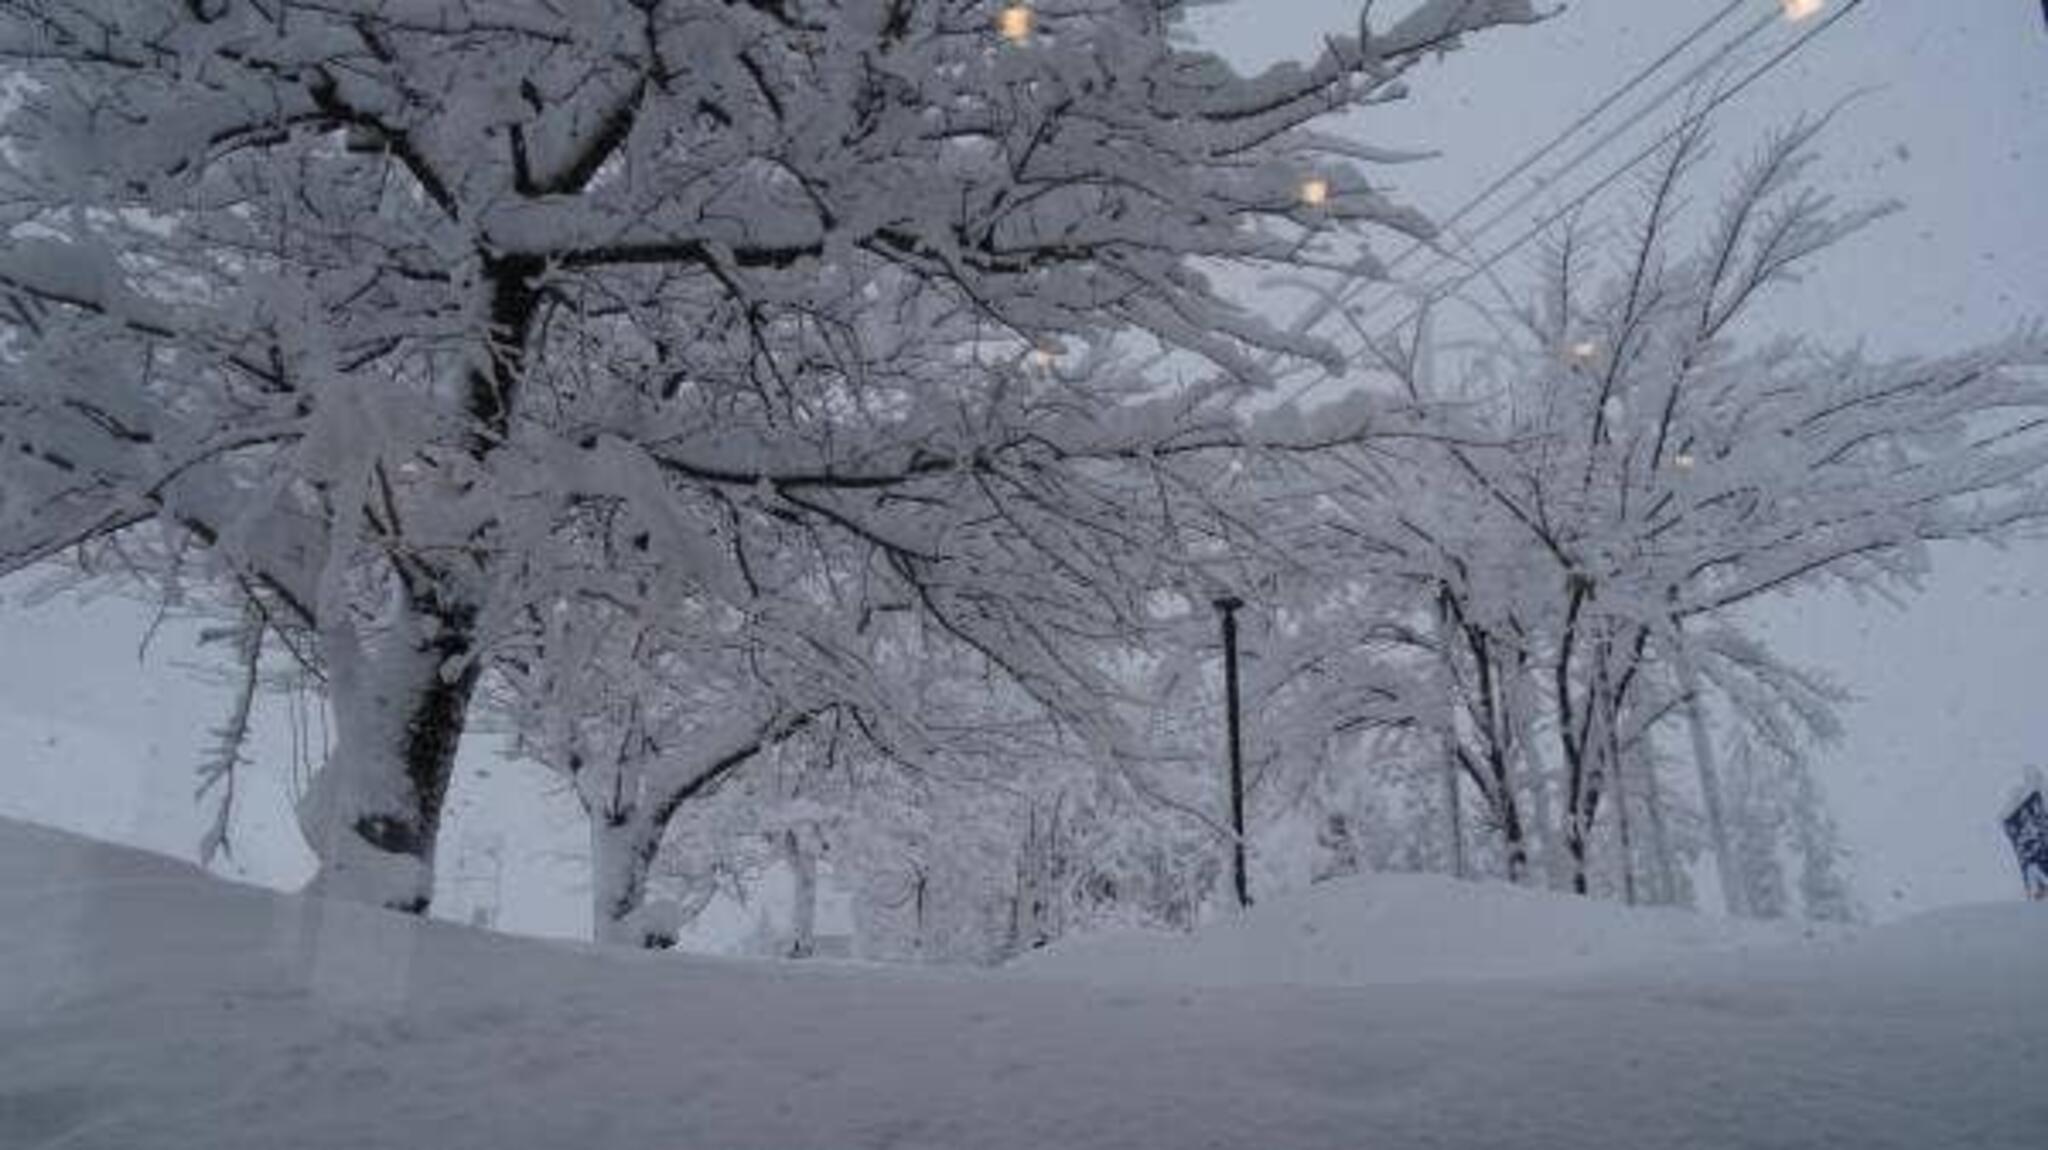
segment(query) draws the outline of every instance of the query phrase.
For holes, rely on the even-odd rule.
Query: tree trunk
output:
[[[1635,906],[1639,902],[1636,863],[1628,798],[1618,759],[1611,766],[1615,815],[1618,839],[1624,905]]]
[[[577,766],[577,756],[572,752],[570,770],[591,829],[593,937],[597,941],[663,950],[674,945],[684,924],[691,922],[717,894],[714,883],[692,883],[682,899],[664,899],[652,905],[646,901],[647,880],[670,823],[681,808],[752,759],[770,737],[782,737],[767,728],[735,745],[714,748],[694,771],[665,777],[648,762],[622,751],[608,772]],[[808,720],[799,718],[783,728],[782,734]]]
[[[592,939],[605,945],[639,945],[639,939],[634,937],[633,920],[645,901],[646,869],[640,862],[641,850],[632,819],[593,812],[587,819],[590,838],[590,882],[592,901]]]
[[[1572,712],[1562,709],[1558,723],[1560,748],[1564,759],[1567,782],[1562,836],[1567,856],[1571,890],[1578,895],[1590,895],[1588,864],[1591,832],[1602,795],[1600,773],[1596,766],[1599,758],[1596,742],[1598,732],[1590,729],[1591,719],[1597,715],[1597,702],[1589,697],[1583,704],[1587,714],[1587,726],[1576,738],[1571,730],[1577,722]]]
[[[1008,949],[1013,954],[1044,947],[1064,934],[1063,878],[1065,871],[1061,840],[1062,814],[1065,795],[1063,791],[1055,797],[1043,820],[1036,800],[1028,806],[1025,834],[1018,856],[1016,889],[1013,898]]]
[[[1519,668],[1509,695],[1514,726],[1514,752],[1518,760],[1516,776],[1520,784],[1527,789],[1531,824],[1528,837],[1531,841],[1533,870],[1540,876],[1545,889],[1555,889],[1558,884],[1557,848],[1555,842],[1552,801],[1547,770],[1536,742],[1520,684]]]
[[[1682,691],[1686,697],[1686,718],[1716,869],[1726,911],[1731,917],[1746,917],[1749,913],[1729,833],[1716,753],[1707,721],[1697,671],[1688,648],[1681,637],[1672,652]]]
[[[1635,858],[1627,784],[1624,774],[1619,734],[1620,718],[1610,683],[1606,681],[1603,660],[1602,688],[1604,715],[1605,756],[1609,786],[1612,792],[1619,847],[1624,904],[1634,906],[1638,901]]]
[[[1578,645],[1578,622],[1581,610],[1593,593],[1591,582],[1575,574],[1570,580],[1566,622],[1551,669],[1555,706],[1555,721],[1565,777],[1565,823],[1562,834],[1569,859],[1572,891],[1582,896],[1590,893],[1587,869],[1588,841],[1600,798],[1600,780],[1591,769],[1593,732],[1590,728],[1598,704],[1590,698],[1575,702],[1572,690],[1573,654]]]
[[[794,879],[791,930],[788,957],[794,959],[811,958],[816,953],[815,930],[817,899],[817,863],[815,843],[797,827],[784,831],[784,846]]]
[[[1655,886],[1652,896],[1654,902],[1665,905],[1675,905],[1679,900],[1678,882],[1663,807],[1655,760],[1647,755],[1643,757],[1644,809],[1649,827]]]
[[[1453,877],[1461,879],[1467,877],[1467,868],[1459,774],[1460,768],[1453,742],[1456,736],[1447,730],[1443,736],[1443,770],[1449,869]]]
[[[1585,895],[1590,893],[1588,873],[1588,833],[1599,796],[1596,783],[1590,778],[1567,794],[1562,837],[1568,864],[1570,887],[1574,894]],[[1587,774],[1583,761],[1574,760],[1574,746],[1566,745],[1568,772],[1573,778],[1586,778]]]
[[[1043,894],[1041,887],[1043,872],[1040,856],[1040,834],[1038,824],[1038,804],[1034,801],[1028,805],[1025,832],[1018,856],[1016,888],[1011,900],[1011,920],[1008,944],[1009,953],[1015,954],[1042,946],[1045,941],[1042,928]]]
[[[1526,884],[1529,874],[1529,853],[1516,796],[1504,777],[1500,782],[1502,796],[1498,811],[1506,850],[1507,879],[1518,886]]]
[[[1565,836],[1567,851],[1571,866],[1571,891],[1582,896],[1590,895],[1587,862],[1587,844],[1583,821],[1578,815],[1574,814]]]
[[[442,809],[481,665],[475,647],[480,601],[462,594],[461,580],[483,574],[466,566],[461,577],[414,556],[392,554],[392,574],[404,587],[394,598],[382,633],[363,641],[342,606],[322,604],[319,633],[338,736],[333,753],[317,774],[298,812],[302,829],[319,862],[308,891],[424,915],[434,894],[434,857]],[[463,401],[465,452],[481,466],[506,437],[523,370],[527,337],[541,297],[531,281],[543,268],[533,257],[497,258],[486,253],[484,287],[491,327],[485,351],[489,366],[468,370]]]
[[[1527,880],[1529,859],[1526,831],[1519,803],[1513,759],[1517,735],[1509,687],[1503,680],[1509,677],[1497,664],[1492,643],[1479,632],[1471,631],[1481,712],[1478,719],[1485,745],[1486,764],[1491,777],[1490,785],[1484,789],[1503,839],[1503,850],[1508,880],[1519,885]]]
[[[635,809],[618,812],[592,812],[589,818],[591,863],[592,938],[600,944],[663,950],[674,946],[679,927],[674,914],[655,914],[647,901],[647,882],[664,832]]]
[[[319,862],[308,893],[358,901],[415,914],[425,913],[433,898],[435,851],[442,811],[480,666],[471,656],[476,611],[410,596],[401,601],[391,624],[373,644],[366,644],[346,622],[321,629],[338,740],[297,811],[303,832]]]
[[[1591,834],[1603,794],[1598,772],[1589,768],[1585,758],[1595,753],[1595,748],[1583,745],[1592,739],[1582,741],[1574,740],[1567,742],[1566,755],[1572,762],[1568,769],[1573,777],[1583,780],[1568,798],[1564,838],[1569,864],[1571,888],[1574,894],[1590,895],[1589,862]]]

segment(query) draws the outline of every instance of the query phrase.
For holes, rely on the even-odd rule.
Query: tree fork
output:
[[[386,906],[409,913],[424,914],[431,904],[433,870],[440,823],[471,701],[482,670],[474,645],[480,607],[459,597],[447,572],[415,557],[393,566],[407,587],[406,610],[416,621],[431,621],[433,634],[417,650],[431,659],[431,673],[407,707],[400,750],[403,771],[414,792],[413,809],[404,814],[376,813],[358,817],[349,829],[365,843],[381,852],[414,858],[428,879],[421,891]],[[487,341],[490,370],[472,370],[464,406],[472,425],[464,449],[480,465],[508,434],[528,340],[540,298],[530,279],[543,269],[539,261],[528,257],[496,258],[486,254],[484,259],[491,326]]]

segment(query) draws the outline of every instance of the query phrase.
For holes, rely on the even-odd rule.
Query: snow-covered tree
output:
[[[413,911],[425,908],[449,770],[479,684],[501,657],[528,658],[563,600],[596,593],[718,605],[756,619],[750,539],[811,532],[825,551],[867,550],[834,576],[886,583],[1046,697],[1086,702],[1061,647],[1127,616],[1147,539],[1132,539],[1114,471],[1205,445],[1271,354],[1328,354],[1225,300],[1202,272],[1203,261],[1300,267],[1331,260],[1346,225],[1424,226],[1380,196],[1361,168],[1379,155],[1315,131],[1316,120],[1388,96],[1412,64],[1489,24],[1533,19],[1527,0],[1430,1],[1390,27],[1327,40],[1315,61],[1245,77],[1169,35],[1182,3],[1124,0],[1042,11],[1029,38],[1006,36],[986,0],[670,0],[390,2],[87,0],[0,11],[14,103],[0,129],[0,572],[112,535],[156,529],[305,637],[331,698],[337,741],[300,809],[323,891]],[[1164,397],[1156,380],[1087,369],[1136,336],[1158,341],[1206,382]],[[606,555],[653,555],[648,588],[606,579]]]
[[[1589,891],[1601,869],[1623,897],[1671,900],[1684,896],[1677,841],[1682,782],[1658,769],[1689,752],[1697,777],[1691,784],[1731,911],[1744,910],[1745,879],[1716,756],[1715,727],[1773,745],[1788,769],[1751,775],[1785,787],[1790,810],[1817,800],[1795,748],[1832,730],[1832,693],[1821,681],[1784,665],[1743,632],[1737,608],[1763,597],[1832,584],[1875,589],[1911,581],[1932,541],[1999,535],[2048,515],[2041,471],[2048,458],[2048,339],[2037,328],[1963,351],[1879,361],[1771,329],[1769,302],[1805,265],[1888,210],[1842,208],[1806,180],[1820,120],[1775,135],[1740,170],[1716,212],[1690,228],[1680,208],[1705,142],[1704,128],[1683,135],[1644,184],[1640,211],[1603,235],[1576,225],[1555,236],[1539,264],[1540,289],[1502,321],[1509,336],[1486,354],[1433,372],[1428,334],[1364,345],[1412,400],[1434,407],[1438,437],[1337,453],[1351,474],[1332,473],[1322,493],[1334,506],[1325,561],[1337,575],[1409,591],[1407,608],[1356,616],[1347,634],[1362,654],[1343,675],[1365,683],[1386,675],[1385,639],[1432,654],[1448,711],[1426,690],[1411,707],[1416,729],[1448,731],[1453,760],[1503,841],[1506,874],[1520,876],[1529,814],[1572,889]],[[1595,835],[1604,832],[1612,849],[1596,869]]]

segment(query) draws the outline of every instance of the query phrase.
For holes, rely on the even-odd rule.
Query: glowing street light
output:
[[[1675,467],[1682,471],[1689,471],[1694,468],[1696,460],[1691,452],[1684,450],[1680,450],[1673,457],[1672,462]]]
[[[1781,9],[1786,20],[1796,23],[1803,21],[1820,12],[1825,6],[1826,0],[1781,0]]]
[[[1022,361],[1030,370],[1041,373],[1050,373],[1058,364],[1061,357],[1067,349],[1061,340],[1051,335],[1045,335],[1036,339],[1029,348],[1024,351]]]
[[[1007,6],[999,11],[996,21],[997,29],[1002,37],[1013,44],[1021,45],[1028,41],[1033,31],[1035,17],[1031,8],[1020,3]]]
[[[1592,339],[1582,339],[1569,345],[1567,351],[1569,356],[1574,362],[1583,364],[1591,361],[1598,355],[1599,345]]]
[[[1328,180],[1321,177],[1311,177],[1302,183],[1299,190],[1299,198],[1304,205],[1312,208],[1321,207],[1328,201],[1331,189]]]

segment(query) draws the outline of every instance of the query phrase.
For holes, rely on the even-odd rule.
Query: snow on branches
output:
[[[148,524],[195,544],[218,579],[246,585],[265,615],[302,635],[330,690],[338,740],[299,814],[321,861],[317,888],[410,911],[425,909],[449,769],[481,680],[544,657],[556,612],[598,602],[629,617],[688,611],[771,646],[842,645],[865,610],[908,603],[1079,723],[1101,725],[1102,684],[1082,650],[1126,635],[1177,534],[1132,492],[1187,487],[1167,471],[1234,442],[1228,397],[1262,382],[1268,353],[1329,358],[1329,346],[1282,331],[1217,292],[1201,264],[1306,266],[1349,225],[1425,230],[1419,217],[1384,200],[1360,165],[1372,156],[1314,133],[1318,119],[1392,94],[1409,64],[1489,24],[1531,19],[1526,3],[1430,4],[1384,32],[1330,40],[1317,60],[1248,78],[1168,37],[1181,5],[1130,0],[1043,11],[1026,44],[1002,39],[986,2],[325,2],[91,0],[8,8],[0,23],[17,97],[0,130],[0,573]],[[1141,337],[1193,358],[1213,381],[1173,404],[1119,357]],[[803,715],[841,687],[770,678],[738,715]],[[1297,193],[1309,171],[1328,186],[1312,208]]]
[[[1768,300],[1804,266],[1890,209],[1842,207],[1805,180],[1821,120],[1774,135],[1744,164],[1711,219],[1689,229],[1679,215],[1705,129],[1683,135],[1644,184],[1639,210],[1618,229],[1566,228],[1538,260],[1538,284],[1500,341],[1453,372],[1432,372],[1428,328],[1365,348],[1412,399],[1437,406],[1438,438],[1349,448],[1307,469],[1323,548],[1300,611],[1320,621],[1302,648],[1335,669],[1347,634],[1356,656],[1296,696],[1306,724],[1332,730],[1347,717],[1428,733],[1415,755],[1441,762],[1458,790],[1474,790],[1503,874],[1531,878],[1532,851],[1552,879],[1585,891],[1602,882],[1629,899],[1681,900],[1683,795],[1659,736],[1686,726],[1701,820],[1732,912],[1743,912],[1744,880],[1707,695],[1715,697],[1739,746],[1760,747],[1798,768],[1803,742],[1832,735],[1836,691],[1787,665],[1742,632],[1739,609],[1763,596],[1828,585],[1883,589],[1917,575],[1926,543],[2037,528],[2048,514],[2041,477],[2048,455],[2048,335],[2036,326],[1981,347],[1882,361],[1768,331]],[[1381,688],[1390,667],[1427,656],[1437,667],[1403,698]],[[1595,865],[1595,833],[1610,834],[1609,864]]]

